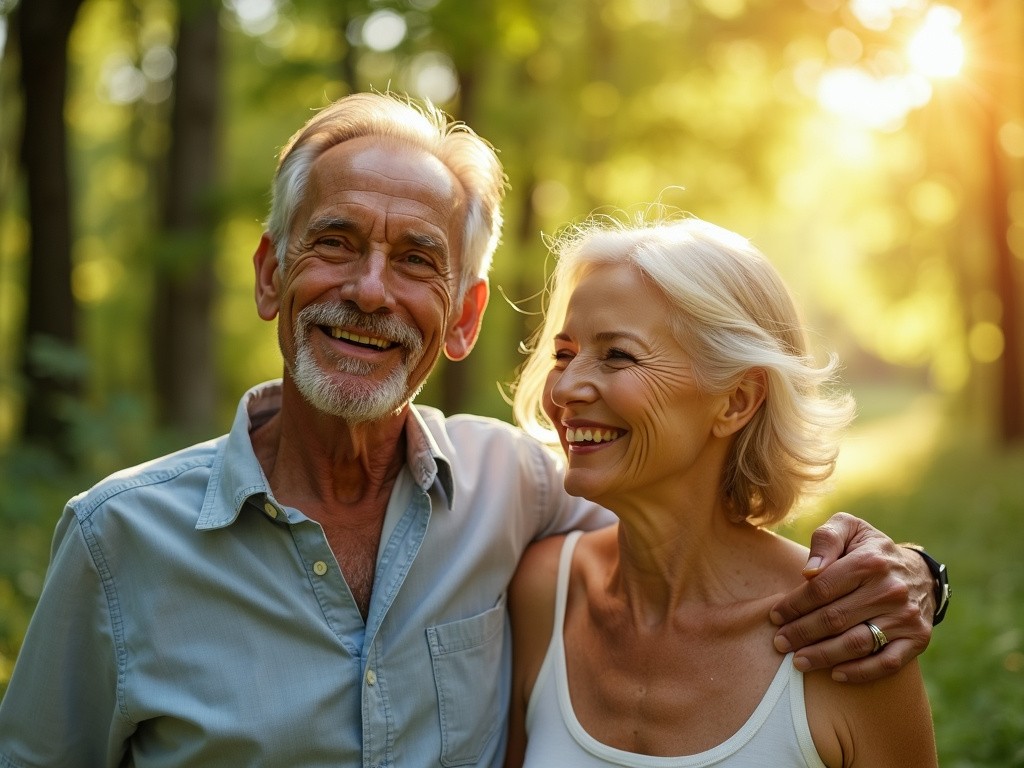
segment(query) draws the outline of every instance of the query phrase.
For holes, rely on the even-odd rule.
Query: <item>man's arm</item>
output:
[[[54,542],[54,552],[40,599],[31,621],[8,688],[0,704],[0,765],[114,766],[122,764],[131,725],[124,719],[116,696],[119,658],[113,642],[116,629],[109,618],[108,603],[117,596],[106,593],[74,514],[68,508],[58,525]]]
[[[832,676],[836,681],[866,682],[894,673],[922,652],[930,641],[936,607],[936,583],[926,562],[916,550],[895,544],[889,537],[856,517],[839,512],[812,534],[809,558],[804,574],[808,581],[782,598],[771,610],[771,620],[780,627],[774,642],[779,652],[797,651],[794,663],[801,670],[833,668]],[[866,621],[883,631],[887,643],[875,653],[875,638]]]

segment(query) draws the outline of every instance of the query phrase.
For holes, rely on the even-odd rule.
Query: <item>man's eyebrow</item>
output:
[[[323,216],[312,219],[308,224],[305,233],[306,237],[329,230],[354,231],[357,229],[356,223],[353,219],[334,216]]]
[[[405,235],[404,239],[413,244],[424,249],[438,253],[440,255],[447,256],[449,251],[447,242],[440,238],[425,233],[409,232]]]
[[[358,224],[354,219],[330,215],[314,218],[308,224],[305,232],[306,237],[329,230],[350,231],[358,231]],[[445,240],[426,233],[418,232],[406,232],[403,239],[416,246],[447,256],[450,248]]]

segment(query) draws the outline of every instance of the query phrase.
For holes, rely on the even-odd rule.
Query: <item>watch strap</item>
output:
[[[935,603],[936,607],[932,622],[933,626],[937,626],[945,617],[952,593],[948,577],[948,570],[945,564],[940,563],[927,553],[921,546],[909,546],[923,558],[935,582]]]

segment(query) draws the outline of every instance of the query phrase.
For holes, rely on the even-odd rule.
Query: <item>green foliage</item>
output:
[[[28,356],[31,366],[42,375],[61,381],[77,382],[85,380],[89,367],[88,358],[78,350],[52,337],[40,336],[30,340],[28,347]]]
[[[947,563],[954,588],[953,602],[944,622],[935,630],[931,645],[920,661],[933,709],[940,763],[945,768],[1008,768],[1024,765],[1024,561],[1021,557],[1021,516],[1024,509],[1024,450],[995,456],[960,438],[957,444],[940,454],[910,491],[904,494],[875,492],[841,503],[844,510],[868,520],[898,541],[916,541]]]
[[[69,397],[62,414],[70,422],[69,445],[61,454],[34,446],[18,444],[0,458],[0,528],[5,532],[0,541],[0,692],[5,689],[23,636],[42,585],[49,558],[52,532],[65,503],[74,495],[113,471],[165,452],[180,444],[180,437],[154,431],[144,405],[133,396],[121,394],[96,405]]]
[[[48,453],[21,448],[0,461],[0,526],[6,531],[0,549],[0,684],[5,683],[41,585],[49,554],[49,534],[67,497],[70,483],[59,461]]]
[[[971,324],[999,319],[999,300],[987,289],[986,168],[975,120],[953,135],[943,112],[960,113],[974,84],[964,79],[935,86],[935,102],[880,132],[827,112],[816,97],[813,78],[838,67],[898,66],[902,41],[923,11],[901,9],[892,32],[857,24],[847,2],[680,2],[497,0],[469,5],[453,0],[364,0],[258,4],[228,1],[223,4],[219,168],[208,203],[218,214],[217,242],[177,240],[158,234],[170,133],[173,68],[155,64],[170,59],[179,4],[165,0],[118,3],[93,0],[84,3],[73,34],[67,116],[75,191],[74,289],[94,391],[150,393],[154,377],[147,364],[161,340],[151,338],[153,289],[162,269],[186,269],[193,260],[213,258],[219,279],[216,325],[221,420],[247,385],[280,372],[275,344],[252,310],[249,257],[257,243],[277,151],[313,110],[350,91],[373,88],[431,96],[498,146],[510,180],[505,235],[493,272],[494,299],[458,398],[459,407],[505,416],[496,386],[509,380],[521,360],[514,350],[533,325],[498,298],[523,301],[540,290],[547,256],[541,237],[597,207],[629,207],[658,198],[751,236],[782,269],[814,323],[829,334],[851,368],[886,363],[925,371],[930,385],[951,393],[965,387],[978,360],[990,361],[999,340],[969,350]],[[0,364],[21,347],[26,243],[16,170],[17,108],[0,114],[0,201],[7,201],[0,232]],[[21,402],[0,370],[0,448],[12,438]],[[405,26],[395,45],[372,45],[367,31],[382,13]],[[1020,7],[1006,0],[993,5],[1007,30],[1019,27]],[[17,62],[9,45],[0,80],[6,98]],[[438,90],[438,70],[457,83],[453,91]],[[1021,112],[1019,101],[1003,99],[1009,120]],[[449,401],[430,386],[423,396],[433,402]]]

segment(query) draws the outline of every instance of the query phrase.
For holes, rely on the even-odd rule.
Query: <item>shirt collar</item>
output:
[[[250,433],[254,425],[263,422],[280,408],[281,398],[280,379],[261,384],[247,391],[240,400],[230,432],[222,442],[213,462],[210,481],[196,527],[200,530],[222,528],[234,522],[245,503],[255,496],[264,496],[263,503],[271,496],[269,484],[253,450]]]
[[[250,434],[251,428],[265,421],[281,408],[281,383],[279,379],[260,384],[246,392],[240,400],[230,432],[222,442],[212,464],[210,480],[196,527],[199,531],[226,527],[236,520],[242,508],[251,500],[263,511],[264,506],[274,504],[269,483],[253,450]],[[438,421],[439,412],[412,406],[407,411],[405,428],[407,440],[407,464],[415,483],[426,492],[437,482],[450,510],[454,500],[454,486],[450,459],[445,454],[427,423]],[[453,447],[445,440],[450,455]]]
[[[454,485],[451,459],[447,457],[455,452],[443,429],[443,417],[440,412],[430,408],[424,408],[413,405],[408,409],[405,429],[407,441],[407,463],[415,481],[424,491],[428,491],[436,480],[443,492],[449,509],[454,505]],[[444,450],[440,444],[431,428],[431,424],[435,427],[438,437],[444,440]]]

